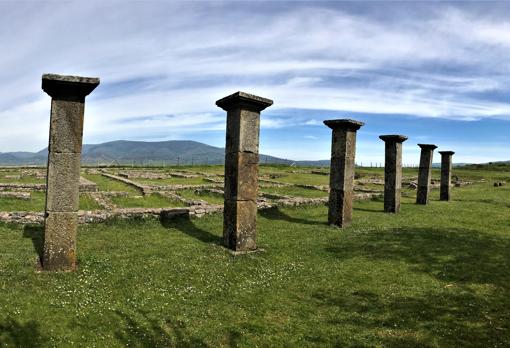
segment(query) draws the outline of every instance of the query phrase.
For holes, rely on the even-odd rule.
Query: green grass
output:
[[[258,244],[265,252],[234,258],[220,247],[223,224],[222,213],[198,219],[161,222],[155,220],[130,220],[80,226],[78,236],[78,271],[74,273],[35,273],[35,260],[41,249],[41,228],[0,223],[0,346],[58,346],[213,347],[299,347],[318,346],[359,347],[505,347],[510,340],[510,186],[494,187],[488,183],[453,189],[453,202],[438,202],[438,189],[432,192],[432,202],[427,206],[414,205],[414,198],[403,198],[401,214],[385,214],[381,200],[354,202],[353,226],[339,230],[326,224],[327,208],[323,206],[260,211],[258,222]]]
[[[45,179],[40,179],[35,177],[29,176],[25,176],[27,177],[17,178],[10,178],[0,177],[0,183],[10,183],[29,184],[43,184],[46,182]]]
[[[177,207],[181,207],[185,206],[185,204],[176,200],[171,199],[157,194],[153,194],[145,196],[139,196],[117,197],[111,197],[112,202],[119,208],[156,208]]]
[[[29,200],[25,200],[9,197],[4,197],[0,198],[0,211],[44,211],[45,201],[45,192],[31,192],[31,197]]]
[[[86,194],[80,194],[79,209],[82,210],[97,210],[102,209],[102,208],[93,198]]]
[[[266,187],[260,188],[260,191],[265,193],[281,195],[285,195],[294,197],[315,198],[326,197],[328,196],[328,192],[312,189],[291,186],[289,187]]]
[[[8,197],[4,197],[0,198],[0,211],[31,211],[35,212],[39,211],[44,211],[45,201],[45,192],[32,192],[30,200],[25,200],[14,198]],[[80,194],[79,210],[91,210],[102,209],[89,195]]]
[[[281,182],[298,184],[315,185],[329,185],[329,176],[315,174],[297,173],[289,173],[288,175],[281,177],[273,179],[267,179],[270,180]]]
[[[142,193],[139,190],[132,186],[113,179],[108,178],[103,176],[99,174],[82,174],[83,177],[97,184],[99,191],[123,191],[132,194],[137,195]]]
[[[223,205],[224,201],[224,199],[223,195],[219,194],[212,193],[206,192],[208,193],[198,193],[194,190],[188,189],[190,190],[182,190],[176,191],[176,194],[186,199],[191,200],[203,200],[211,204],[222,205]]]

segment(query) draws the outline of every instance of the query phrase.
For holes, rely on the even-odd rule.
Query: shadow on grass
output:
[[[375,213],[383,213],[384,211],[384,209],[383,208],[377,209],[373,208],[375,209],[362,208],[354,207],[353,210],[356,211],[370,212]]]
[[[168,318],[160,321],[150,318],[147,314],[140,312],[133,316],[123,312],[117,311],[117,315],[122,319],[123,327],[115,332],[115,336],[124,346],[147,347],[207,347],[208,345],[201,339],[190,335],[186,328],[185,323]]]
[[[320,289],[312,295],[318,305],[330,310],[334,308],[347,314],[335,317],[333,324],[353,326],[358,330],[371,329],[379,333],[380,343],[384,346],[399,347],[418,346],[506,346],[510,341],[510,266],[510,238],[484,234],[476,230],[427,228],[408,229],[400,228],[383,232],[372,231],[354,238],[341,241],[338,245],[329,246],[326,250],[342,260],[360,257],[370,261],[391,262],[404,262],[411,272],[422,273],[445,283],[432,290],[410,289],[410,297],[401,297],[367,291],[354,291],[350,294],[339,294],[333,289]]]
[[[273,207],[268,209],[259,210],[259,215],[269,220],[280,220],[292,223],[304,224],[309,225],[327,225],[327,221],[317,221],[309,220],[298,218],[293,217],[283,212],[277,207]]]
[[[160,221],[163,227],[168,228],[174,228],[196,239],[205,243],[211,243],[215,244],[222,245],[222,238],[207,231],[199,228],[195,226],[195,225],[188,215],[181,215],[183,216],[165,217],[161,217]]]
[[[43,255],[44,241],[44,227],[40,225],[26,225],[24,228],[23,233],[23,237],[26,238],[30,238],[32,241],[34,248],[37,253],[39,257],[39,259],[42,259]]]
[[[5,347],[39,347],[48,343],[48,339],[42,334],[38,323],[32,320],[25,323],[21,323],[12,318],[9,317],[0,322],[0,346]]]

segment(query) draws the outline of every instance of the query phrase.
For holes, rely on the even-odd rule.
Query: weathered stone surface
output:
[[[344,227],[350,224],[352,217],[352,205],[354,181],[355,154],[356,142],[356,132],[364,123],[358,121],[347,119],[342,119],[338,120],[328,120],[323,123],[333,130],[332,137],[331,157],[330,178],[330,190],[328,216],[328,222],[333,225]]]
[[[391,213],[398,213],[400,210],[401,190],[402,182],[402,144],[408,137],[401,135],[381,135],[379,138],[385,142],[385,179],[384,202],[384,211]]]
[[[46,212],[45,227],[44,250],[42,264],[44,269],[50,271],[63,271],[76,269],[76,237],[78,222],[78,215],[74,212]]]
[[[438,151],[441,155],[441,173],[440,196],[440,200],[445,201],[450,201],[451,197],[451,185],[452,157],[454,153],[453,151]]]
[[[0,198],[14,198],[22,200],[30,200],[31,198],[31,193],[29,192],[6,192],[0,191]]]
[[[351,190],[349,191],[332,189],[329,196],[328,223],[331,225],[335,225],[339,227],[346,227],[350,225],[352,220],[352,213],[353,191]]]
[[[253,201],[247,201],[225,200],[224,205],[224,245],[230,249],[238,251],[247,250],[252,250],[256,249],[256,229],[257,203]]]
[[[75,100],[82,100],[98,86],[100,82],[99,78],[95,78],[75,76],[52,74],[44,74],[42,77],[42,88],[47,94],[56,99],[65,98]]]
[[[239,152],[237,151],[244,152],[259,153],[259,140],[260,118],[260,113],[255,111],[239,109],[232,110],[229,110],[227,114],[227,130],[226,153]]]
[[[356,120],[348,119],[337,119],[333,120],[328,120],[324,121],[324,124],[330,128],[334,130],[335,129],[343,129],[347,131],[354,131],[354,132],[360,129],[364,124],[364,123]]]
[[[418,183],[417,196],[416,203],[425,205],[429,203],[429,198],[431,179],[431,172],[433,157],[433,151],[438,147],[432,144],[417,144],[421,149],[420,163],[418,179]]]
[[[243,152],[238,152],[234,153],[226,153],[226,167],[233,168],[225,175],[225,197],[231,200],[249,200],[256,201],[258,193],[258,164],[259,158],[258,154]]]
[[[45,230],[45,238],[43,264],[44,270],[74,270],[76,265],[76,236],[78,220],[77,212],[79,205],[80,156],[82,144],[83,121],[85,96],[94,90],[99,84],[99,79],[74,76],[47,74],[42,76],[42,89],[52,97],[50,125],[48,167],[46,195]]]
[[[46,198],[46,210],[51,211],[68,212],[77,211],[79,206],[79,189],[80,167],[80,155],[75,153],[50,153],[48,165],[48,184]]]
[[[225,165],[224,234],[224,242],[227,247],[233,250],[256,250],[256,223],[258,188],[258,163],[260,116],[260,112],[272,104],[271,100],[263,98],[242,92],[238,92],[217,101],[216,105],[227,111],[227,124]]]
[[[54,100],[52,102],[51,113],[49,151],[52,152],[70,152],[81,153],[83,128],[84,103],[80,101],[64,100]]]
[[[219,107],[227,111],[234,109],[241,109],[254,111],[259,112],[272,105],[273,101],[269,99],[261,97],[255,95],[240,91],[232,94],[217,101],[216,104]]]

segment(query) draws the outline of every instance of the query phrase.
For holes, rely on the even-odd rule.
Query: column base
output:
[[[255,201],[250,201],[224,200],[224,228],[223,232],[224,246],[233,251],[247,251],[256,250],[256,228],[257,206]]]
[[[47,212],[45,220],[44,249],[42,260],[42,267],[44,271],[72,271],[76,270],[76,237],[78,225],[78,217],[76,212]]]

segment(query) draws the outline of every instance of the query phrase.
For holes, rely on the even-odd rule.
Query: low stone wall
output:
[[[223,188],[223,185],[215,184],[199,184],[197,185],[150,185],[149,189],[153,192],[164,191],[175,191],[187,189],[219,189]]]
[[[97,184],[87,179],[80,176],[79,183],[79,188],[80,192],[97,192],[98,190]]]
[[[0,198],[14,198],[24,200],[30,200],[31,197],[31,193],[29,192],[20,192],[4,191],[0,191]]]
[[[45,191],[46,189],[46,184],[24,183],[0,183],[0,191]]]
[[[108,178],[122,182],[126,184],[134,187],[142,191],[143,194],[149,193],[151,191],[149,186],[145,185],[142,185],[134,181],[115,175],[104,172],[101,172],[101,175]]]

